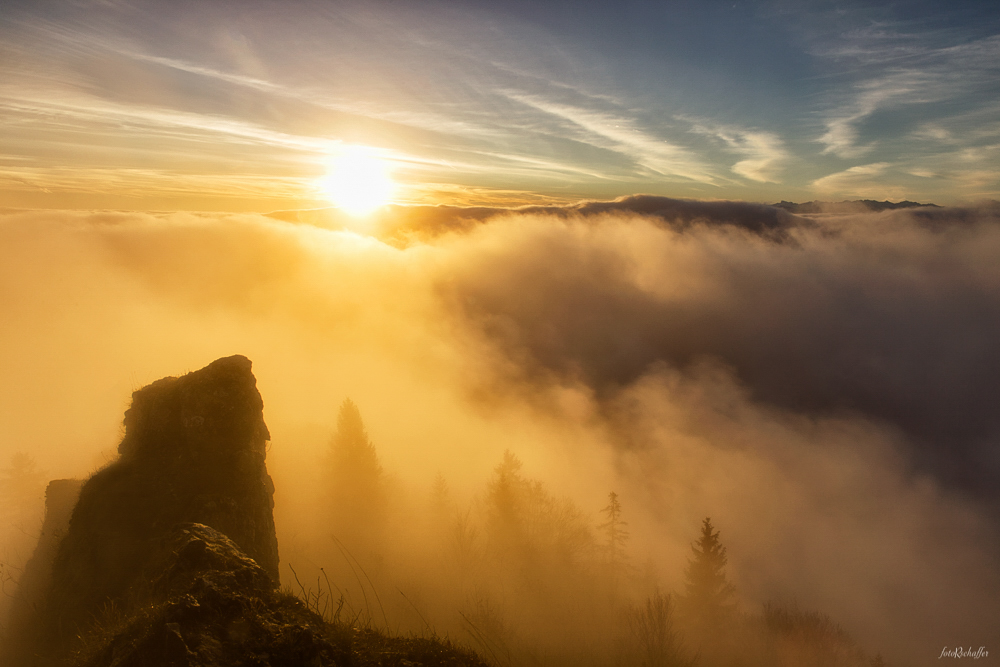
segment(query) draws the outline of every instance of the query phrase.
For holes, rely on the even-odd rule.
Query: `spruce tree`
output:
[[[605,535],[605,546],[608,562],[614,572],[617,568],[623,564],[627,557],[625,545],[630,535],[625,528],[628,524],[622,518],[622,508],[616,492],[612,491],[609,495],[609,504],[601,511],[608,519],[597,527]]]
[[[341,406],[338,416],[337,430],[330,442],[326,467],[328,515],[332,532],[339,539],[354,545],[362,541],[362,546],[374,547],[372,540],[377,538],[384,522],[386,500],[382,467],[375,448],[368,437],[358,406],[347,398]]]
[[[685,594],[683,598],[684,607],[690,620],[697,626],[707,629],[722,620],[735,609],[734,588],[727,580],[725,569],[728,561],[725,547],[719,542],[719,532],[715,531],[709,517],[703,521],[700,538],[692,545],[693,557],[689,560],[685,575]]]
[[[358,407],[348,398],[342,403],[338,416],[337,430],[331,442],[331,451],[332,463],[338,471],[349,475],[361,484],[372,484],[381,477],[382,469],[374,446],[369,439]]]
[[[495,547],[502,548],[514,547],[523,538],[524,506],[528,498],[531,484],[521,475],[522,463],[510,450],[505,450],[502,462],[495,467],[493,476],[487,485],[487,517],[488,525]]]

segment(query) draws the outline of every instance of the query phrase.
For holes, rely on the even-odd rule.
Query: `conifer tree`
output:
[[[490,548],[496,554],[516,555],[520,559],[538,564],[545,561],[565,567],[577,561],[582,555],[593,548],[593,534],[582,513],[570,500],[556,498],[549,494],[540,481],[526,478],[522,475],[522,464],[516,455],[507,450],[488,483],[484,500],[486,537]]]
[[[613,490],[609,495],[609,503],[601,512],[608,518],[605,522],[599,525],[598,529],[602,531],[605,537],[605,546],[608,562],[614,572],[627,558],[625,546],[630,535],[625,528],[628,524],[622,518],[622,508],[617,494]]]
[[[374,446],[369,439],[358,407],[348,398],[342,403],[338,416],[337,430],[331,442],[332,463],[337,469],[354,477],[361,483],[371,483],[381,477],[382,469]]]
[[[386,502],[382,467],[375,448],[368,436],[358,407],[350,399],[346,399],[341,406],[338,416],[337,430],[330,442],[327,461],[327,489],[328,515],[333,533],[340,539],[352,542],[371,539],[378,533],[384,520]]]
[[[735,609],[734,599],[735,589],[727,580],[725,569],[728,561],[725,547],[719,542],[719,532],[714,530],[709,517],[703,521],[700,538],[692,545],[693,557],[689,561],[685,574],[685,593],[683,601],[688,617],[695,625],[708,626],[715,625]]]
[[[531,484],[521,476],[522,462],[509,450],[505,450],[502,462],[494,468],[494,474],[487,486],[487,517],[490,529],[494,539],[500,545],[508,547],[520,537],[523,519],[523,507]]]

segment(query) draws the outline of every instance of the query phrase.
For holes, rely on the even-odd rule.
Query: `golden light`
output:
[[[364,216],[391,202],[396,186],[391,177],[391,170],[389,162],[378,156],[375,150],[364,146],[349,146],[343,148],[330,159],[327,175],[319,181],[319,186],[328,200],[342,210],[353,216]]]

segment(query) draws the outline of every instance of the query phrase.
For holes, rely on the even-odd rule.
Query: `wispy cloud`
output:
[[[559,120],[551,131],[561,130],[576,140],[624,155],[641,167],[661,176],[681,178],[712,185],[718,184],[718,178],[704,160],[691,151],[645,132],[631,118],[601,110],[582,108],[512,91],[505,93],[506,97],[538,110]]]
[[[332,140],[277,131],[229,117],[117,103],[90,97],[68,95],[62,100],[50,100],[7,97],[0,105],[0,113],[20,116],[26,119],[32,118],[49,123],[54,121],[82,125],[128,123],[135,129],[176,137],[179,132],[187,140],[217,141],[222,137],[233,143],[251,143],[314,152],[324,152],[337,142]]]
[[[839,46],[818,51],[819,55],[849,66],[846,76],[855,79],[846,93],[848,101],[837,103],[825,116],[824,123],[826,130],[817,140],[827,146],[822,152],[847,159],[859,157],[872,151],[877,146],[877,140],[863,141],[863,125],[877,113],[917,105],[926,105],[947,100],[963,100],[963,107],[991,106],[993,95],[989,92],[1000,72],[1000,36],[993,36],[959,45],[933,46],[930,36],[898,34],[889,29],[850,32]],[[838,96],[846,94],[841,90],[834,90]]]
[[[115,195],[132,196],[209,196],[231,198],[246,197],[279,198],[303,198],[308,192],[310,180],[305,178],[265,176],[246,174],[231,175],[217,174],[180,174],[174,171],[153,169],[115,168],[92,168],[84,170],[62,167],[22,167],[10,169],[0,166],[0,188],[17,190]]]
[[[864,165],[860,165],[813,180],[812,186],[815,190],[826,196],[843,196],[881,199],[886,197],[899,198],[905,194],[905,190],[899,187],[887,185],[882,177],[891,166],[888,162],[878,162]]]
[[[729,151],[746,157],[731,166],[731,171],[750,180],[761,182],[780,183],[779,175],[790,157],[781,138],[773,132],[742,128],[731,125],[717,125],[706,119],[693,120],[692,131],[699,134],[710,136],[722,141]]]
[[[926,94],[929,85],[933,82],[933,78],[922,72],[906,71],[893,74],[880,79],[871,80],[855,85],[854,98],[850,103],[835,110],[825,121],[826,131],[818,140],[827,146],[822,153],[831,153],[842,158],[855,158],[870,152],[876,146],[874,141],[864,144],[859,144],[859,124],[880,109],[895,105],[931,101]]]

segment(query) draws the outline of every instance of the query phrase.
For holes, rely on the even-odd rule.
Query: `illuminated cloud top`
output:
[[[0,25],[0,205],[23,207],[193,208],[259,210],[325,205],[327,166],[343,149],[375,151],[392,168],[396,202],[507,204],[615,197],[636,192],[698,198],[734,198],[758,201],[860,198],[931,200],[942,203],[1000,197],[1000,16],[989,3],[905,1],[876,9],[863,2],[404,2],[157,2],[138,0],[83,0],[75,2],[6,2]]]

